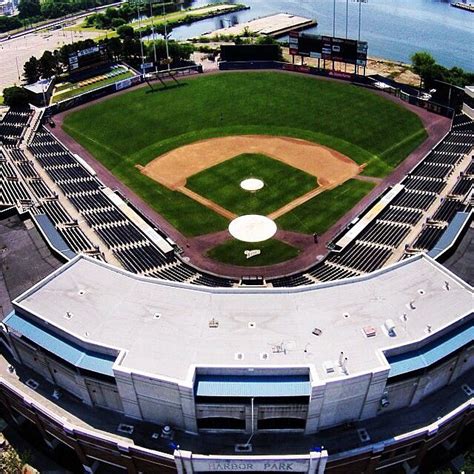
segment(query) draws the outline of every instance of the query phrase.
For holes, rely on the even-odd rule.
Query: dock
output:
[[[216,30],[202,35],[204,37],[213,37],[217,35],[240,36],[246,33],[265,35],[273,37],[283,36],[291,31],[305,29],[317,25],[316,21],[310,18],[303,17],[286,13],[277,13],[232,26]]]
[[[474,4],[463,3],[461,2],[457,2],[455,3],[451,3],[451,6],[462,9],[467,11],[474,12]]]

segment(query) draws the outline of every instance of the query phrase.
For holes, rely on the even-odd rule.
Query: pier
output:
[[[219,29],[202,35],[204,37],[213,37],[217,35],[227,35],[238,36],[247,33],[265,35],[276,37],[282,36],[293,30],[300,30],[308,28],[317,24],[316,20],[300,16],[284,13],[279,13],[252,20],[247,22],[224,28]]]

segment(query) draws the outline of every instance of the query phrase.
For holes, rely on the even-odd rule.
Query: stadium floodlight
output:
[[[142,70],[143,72],[144,56],[143,46],[142,37],[141,26],[140,7],[140,3],[138,2],[136,3],[137,9],[137,15],[139,34],[140,47],[141,59]]]
[[[352,0],[354,1],[358,3],[359,3],[358,25],[358,41],[360,41],[361,37],[361,19],[362,13],[361,4],[364,3],[368,3],[368,0]]]
[[[167,22],[165,6],[165,1],[163,0],[162,3],[162,7],[164,23],[164,30],[165,44],[167,61],[168,61],[167,65],[167,69],[170,70],[170,63],[169,58],[170,60],[169,51],[168,39],[167,26]]]
[[[157,59],[156,44],[155,31],[154,20],[153,11],[152,7],[153,3],[151,0],[149,1],[150,9],[150,15],[152,23],[152,35],[153,47],[154,61],[155,67],[155,71],[156,73],[158,68],[157,63]]]

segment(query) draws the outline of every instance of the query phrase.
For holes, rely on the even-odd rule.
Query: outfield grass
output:
[[[373,183],[353,179],[346,182],[334,189],[320,194],[286,214],[276,220],[277,226],[282,229],[305,233],[309,234],[314,233],[322,234],[327,230],[339,219],[373,189],[374,185]]]
[[[298,197],[318,187],[316,177],[279,161],[260,154],[242,154],[199,173],[187,179],[186,187],[199,194],[215,202],[226,209],[239,215],[256,213],[266,215],[278,209]],[[251,177],[261,179],[264,183],[264,188],[255,192],[244,191],[240,186],[240,181]]]
[[[274,239],[270,239],[266,241],[258,243],[248,243],[232,239],[208,251],[207,256],[222,263],[250,267],[271,265],[286,261],[296,257],[299,253],[298,249],[281,241]],[[244,253],[245,250],[253,250],[260,249],[262,254],[247,259]]]
[[[202,139],[239,134],[263,134],[295,137],[316,142],[342,152],[360,164],[368,163],[364,174],[375,176],[385,176],[425,139],[426,133],[419,118],[408,110],[380,96],[362,88],[337,82],[318,80],[311,77],[269,72],[221,73],[192,79],[180,79],[181,87],[172,87],[151,92],[148,88],[137,89],[72,113],[65,120],[64,129],[95,156],[101,162],[182,232],[187,235],[196,235],[223,229],[227,222],[209,210],[185,197],[172,192],[138,172],[136,164],[145,165],[154,158],[177,147]]]

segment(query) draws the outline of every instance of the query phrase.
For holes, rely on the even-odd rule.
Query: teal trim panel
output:
[[[61,336],[55,334],[50,330],[43,327],[13,312],[2,321],[12,330],[16,331],[42,348],[50,352],[56,356],[77,367],[83,369],[109,376],[114,376],[112,368],[117,356],[103,354],[85,349]]]

